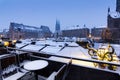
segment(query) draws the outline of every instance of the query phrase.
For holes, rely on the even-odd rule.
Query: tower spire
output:
[[[58,19],[56,19],[55,31],[60,31],[60,23]]]
[[[110,7],[108,7],[108,14],[110,11]]]

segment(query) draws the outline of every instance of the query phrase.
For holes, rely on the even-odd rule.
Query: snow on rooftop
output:
[[[74,42],[54,42],[51,40],[45,40],[43,41],[37,41],[35,45],[31,45],[31,44],[28,45],[21,49],[23,49],[37,51],[41,49],[42,49],[41,52],[45,52],[47,54],[52,54],[65,56],[77,58],[87,58],[87,59],[91,57],[88,55],[88,50],[85,49],[80,46]],[[120,48],[120,45],[116,44],[111,44],[115,49],[116,54],[119,56],[120,54],[120,50],[119,52]],[[24,39],[23,43],[19,44],[17,44],[15,45],[19,48],[23,46],[27,43],[28,43],[32,42],[28,39],[28,40],[25,41]],[[95,48],[98,49],[102,44],[103,43],[95,43]],[[44,44],[48,44],[48,46],[44,48],[42,48],[46,45]],[[65,44],[69,44],[66,46],[65,48]]]
[[[29,30],[33,30],[36,31],[37,29],[37,31],[41,28],[32,27],[28,26],[28,28],[26,25],[25,29]]]
[[[16,80],[20,78],[20,77],[25,75],[26,73],[17,72],[17,73],[4,79],[5,80]]]
[[[58,47],[56,46],[61,47],[59,46],[63,47],[65,43],[69,43],[67,42],[56,42],[49,40],[46,40],[42,41],[38,41],[37,40],[36,45],[43,45],[47,44],[51,46],[52,46],[56,47],[54,46]]]
[[[11,54],[2,54],[4,55],[0,55],[0,58],[2,58],[2,57],[10,55]]]
[[[38,27],[25,25],[23,24],[13,23],[14,29],[18,30],[19,29],[25,30],[26,28],[26,30],[37,31],[35,30],[39,31],[41,29]]]
[[[118,12],[109,12],[109,15],[113,18],[120,18],[120,13]]]
[[[79,45],[74,42],[70,43],[68,46],[74,47],[78,47]]]
[[[81,29],[83,27],[77,26],[70,26],[64,29],[65,30],[72,30],[77,29]]]
[[[84,49],[81,47],[65,47],[64,49],[57,53],[57,55],[67,56],[68,57],[81,58],[86,58],[86,59],[90,58],[89,55],[85,54],[87,53],[86,49]]]
[[[16,47],[19,48],[27,44],[16,44]]]
[[[40,49],[44,47],[44,46],[31,45],[28,45],[22,48],[23,49],[28,50],[39,51]]]
[[[49,54],[56,54],[60,51],[61,47],[58,47],[48,46],[42,50],[41,51],[46,53]]]

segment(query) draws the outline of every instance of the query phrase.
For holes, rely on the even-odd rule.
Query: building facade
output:
[[[43,35],[47,34],[43,32],[45,31],[43,30],[46,30],[39,27],[30,26],[22,24],[16,23],[10,23],[9,30],[9,38],[12,39],[25,39],[32,38],[36,38],[47,37]],[[49,30],[48,33],[50,32]],[[45,28],[46,28],[46,27],[45,26]],[[48,29],[48,28],[47,27],[47,29]]]
[[[108,8],[108,12],[107,21],[107,26],[110,30],[112,34],[112,39],[115,40],[120,40],[120,0],[116,0],[116,11],[113,12],[109,9],[111,8]]]
[[[116,11],[119,12],[120,12],[120,0],[117,0],[116,3]]]
[[[89,29],[87,28],[83,28],[79,29],[72,29],[66,30],[62,30],[62,37],[73,37],[86,38],[89,36]]]
[[[48,26],[41,25],[40,29],[42,30],[41,33],[40,35],[39,33],[39,37],[48,38],[46,37],[51,37],[52,33],[49,28]]]
[[[107,28],[92,28],[91,31],[91,35],[93,38],[93,39],[97,40],[102,39],[102,35],[103,31]]]

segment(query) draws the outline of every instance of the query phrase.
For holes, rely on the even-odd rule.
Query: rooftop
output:
[[[118,12],[109,12],[109,15],[113,18],[120,18],[120,13]]]

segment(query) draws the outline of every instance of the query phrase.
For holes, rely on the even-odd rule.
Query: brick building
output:
[[[21,39],[33,38],[37,38],[46,37],[50,37],[51,36],[51,32],[47,26],[38,27],[30,26],[22,24],[14,23],[10,23],[9,30],[9,38],[12,39],[19,39],[23,38]]]
[[[62,37],[75,37],[84,38],[88,37],[89,33],[89,29],[87,28],[80,28],[78,29],[72,29],[66,30],[62,30]]]
[[[97,39],[102,39],[102,35],[103,31],[107,28],[105,27],[103,28],[92,28],[91,30],[91,34],[93,38],[99,40]]]
[[[107,21],[107,25],[110,30],[112,34],[112,39],[115,40],[120,40],[120,0],[116,0],[116,11],[112,12],[111,10],[110,12],[110,8],[108,8],[108,12]]]

